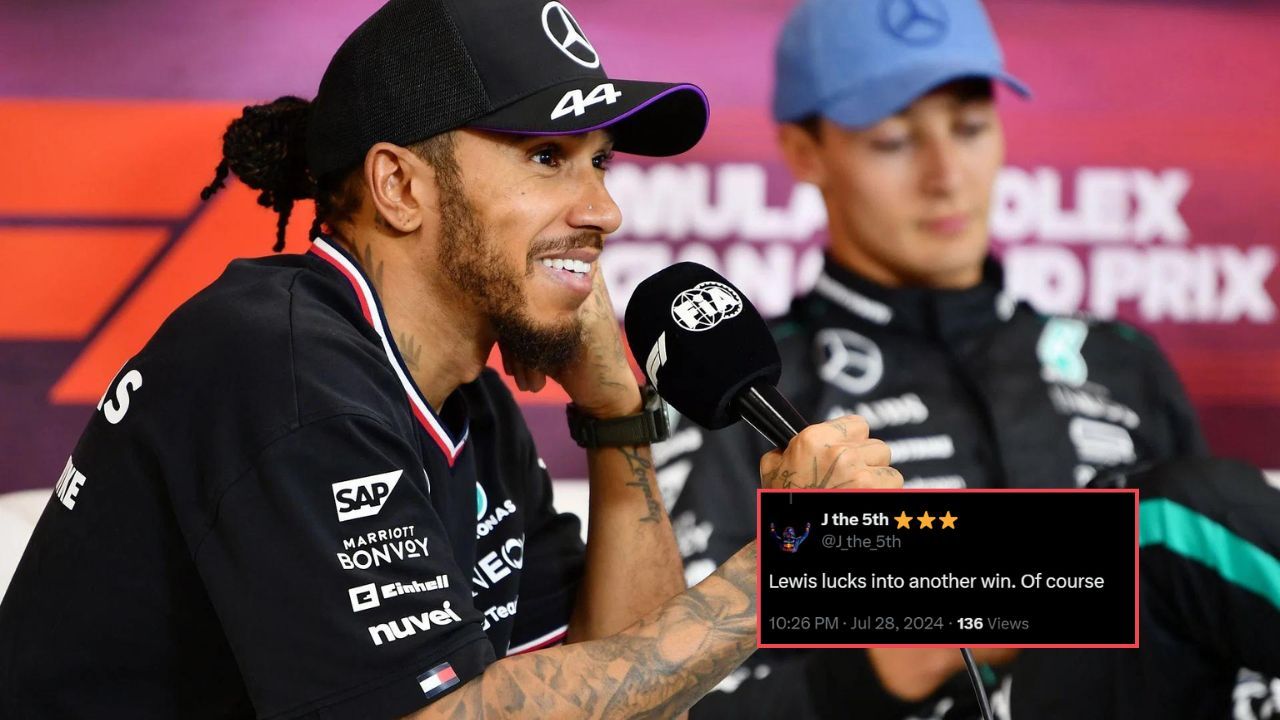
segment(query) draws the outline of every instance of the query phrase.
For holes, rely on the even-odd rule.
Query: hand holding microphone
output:
[[[775,388],[782,370],[776,344],[755,307],[727,280],[707,267],[687,262],[668,267],[639,284],[627,308],[625,322],[629,342],[646,375],[662,397],[684,415],[706,429],[720,429],[742,419],[780,448],[765,455],[760,462],[761,481],[769,488],[897,488],[903,485],[901,474],[889,467],[890,451],[882,441],[870,439],[867,423],[855,415],[810,425]]]
[[[897,470],[889,466],[890,450],[883,441],[870,438],[867,423],[859,416],[850,415],[806,427],[782,450],[772,450],[761,458],[759,467],[762,485],[769,489],[812,488],[832,489],[875,488],[895,489],[903,487],[903,478]]]
[[[657,273],[639,284],[627,309],[625,322],[631,349],[660,395],[681,413],[707,429],[721,429],[741,418],[778,447],[760,460],[761,482],[770,489],[805,488],[902,488],[903,477],[889,466],[890,450],[882,441],[870,439],[868,424],[859,416],[847,416],[810,426],[776,389],[782,365],[775,342],[755,308],[731,283],[710,269],[693,263],[679,263]],[[960,650],[983,718],[993,717],[977,666],[968,649]],[[925,656],[918,654],[893,656],[918,662]]]

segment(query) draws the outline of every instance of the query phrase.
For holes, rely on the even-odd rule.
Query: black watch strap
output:
[[[644,402],[643,410],[638,414],[616,418],[600,419],[584,414],[574,404],[569,404],[566,409],[570,435],[579,446],[587,448],[626,446],[648,444],[665,440],[669,437],[670,431],[665,403],[652,387],[646,386],[642,391]]]

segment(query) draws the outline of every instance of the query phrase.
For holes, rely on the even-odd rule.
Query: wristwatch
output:
[[[653,386],[646,385],[642,390],[643,408],[639,414],[615,418],[599,419],[583,413],[573,403],[567,404],[566,411],[570,435],[579,446],[586,448],[626,446],[648,444],[665,440],[670,436],[670,428],[665,404]]]

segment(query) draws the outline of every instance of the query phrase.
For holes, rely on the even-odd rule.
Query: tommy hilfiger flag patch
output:
[[[458,676],[450,664],[445,662],[418,676],[417,680],[427,700],[433,698],[459,683]]]

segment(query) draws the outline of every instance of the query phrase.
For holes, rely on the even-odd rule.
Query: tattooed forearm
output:
[[[651,452],[647,445],[616,447],[599,447],[588,452],[590,520],[585,565],[569,627],[568,642],[572,643],[609,637],[628,627],[686,589],[678,548],[658,489]]]
[[[620,447],[618,449],[626,460],[632,479],[625,484],[629,487],[636,487],[640,489],[645,498],[647,513],[644,517],[640,518],[640,522],[660,522],[662,517],[662,508],[655,496],[653,489],[653,467],[650,452],[647,448],[642,449],[638,447]]]
[[[604,639],[563,646],[501,661],[489,667],[485,673],[414,717],[423,719],[433,717],[470,718],[541,717],[572,718],[668,718],[683,712],[738,666],[755,648],[756,584],[756,546],[748,545],[703,582],[675,598],[620,633]]]

